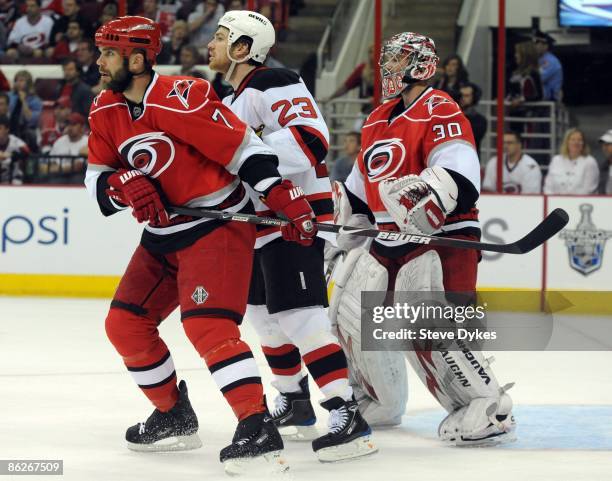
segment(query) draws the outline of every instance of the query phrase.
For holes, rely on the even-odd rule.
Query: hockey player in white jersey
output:
[[[338,224],[371,229],[374,222],[382,230],[409,232],[416,235],[435,235],[477,240],[480,235],[476,203],[480,188],[480,168],[470,124],[459,107],[447,93],[430,88],[427,82],[435,73],[438,61],[433,40],[420,34],[405,32],[394,36],[384,44],[381,53],[382,97],[388,100],[373,111],[363,125],[361,151],[345,184],[334,183],[338,212]],[[405,362],[400,352],[365,352],[361,350],[361,291],[389,292],[389,297],[397,299],[396,292],[439,291],[473,294],[476,289],[478,251],[413,244],[404,241],[375,239],[366,251],[359,237],[341,232],[338,236],[338,245],[348,253],[332,274],[333,287],[330,302],[330,316],[337,324],[340,340],[349,347],[351,366],[361,387],[358,398],[364,417],[372,424],[397,424],[404,411],[407,399]],[[438,428],[440,439],[460,445],[491,445],[514,439],[514,424],[512,402],[506,391],[511,385],[500,387],[483,354],[457,341],[443,352],[425,344],[406,351],[407,359],[431,393],[449,413]]]
[[[540,167],[536,160],[522,151],[522,137],[519,132],[512,131],[504,133],[503,137],[504,153],[502,168],[502,184],[503,192],[507,193],[526,194],[539,194],[542,190],[542,176]],[[483,191],[497,191],[497,157],[493,156],[487,163],[482,188]]]
[[[263,350],[274,377],[273,385],[279,392],[271,415],[281,432],[289,435],[290,439],[309,440],[318,435],[314,427],[316,419],[310,400],[308,380],[303,371],[302,360],[325,397],[321,404],[329,413],[329,433],[313,440],[312,446],[321,461],[334,461],[371,454],[377,450],[370,440],[370,427],[361,415],[348,380],[347,360],[337,339],[331,332],[331,325],[325,309],[328,305],[323,263],[325,234],[319,233],[315,239],[298,239],[298,243],[284,241],[278,228],[259,226],[246,316],[259,334]],[[328,149],[328,129],[316,104],[300,77],[290,70],[264,67],[263,63],[275,40],[274,28],[265,16],[252,11],[229,11],[220,19],[216,33],[209,44],[209,67],[226,75],[225,79],[234,87],[234,94],[222,100],[240,118],[254,129],[262,139],[279,156],[279,173],[301,186],[319,222],[332,222],[333,206],[330,183],[324,160]],[[273,215],[259,199],[254,191],[250,190],[258,215]]]

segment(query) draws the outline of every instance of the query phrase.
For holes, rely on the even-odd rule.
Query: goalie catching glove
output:
[[[313,222],[315,217],[311,207],[307,200],[301,187],[293,185],[291,181],[285,179],[279,184],[273,186],[265,197],[261,196],[261,200],[273,211],[286,217],[290,221],[282,225],[281,230],[282,235],[285,240],[296,242],[304,246],[311,246],[317,233],[317,229]]]
[[[447,215],[455,209],[457,205],[458,189],[457,185],[449,173],[443,168],[436,166],[425,169],[419,176],[410,175],[396,179],[390,178],[383,181],[379,184],[380,197],[388,212],[400,229],[402,231],[420,235],[430,235],[439,230],[444,224]]]
[[[138,222],[148,222],[153,225],[163,227],[170,224],[169,216],[162,201],[159,193],[154,184],[141,172],[137,170],[133,170],[119,169],[108,177],[108,183],[110,187],[106,192],[108,196],[117,201],[132,208],[132,215],[136,218]]]

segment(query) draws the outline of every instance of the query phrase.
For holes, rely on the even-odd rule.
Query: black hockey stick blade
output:
[[[562,209],[555,209],[537,226],[520,240],[509,244],[493,244],[446,237],[419,235],[414,235],[406,232],[388,231],[373,229],[367,229],[318,222],[314,223],[320,231],[340,233],[350,233],[354,235],[376,238],[383,240],[399,240],[411,243],[488,251],[513,254],[523,254],[532,250],[545,242],[560,231],[568,222],[569,218],[567,213]],[[171,213],[195,217],[201,217],[229,221],[236,221],[275,226],[280,226],[288,221],[276,218],[262,217],[255,215],[197,208],[172,206],[168,208]]]

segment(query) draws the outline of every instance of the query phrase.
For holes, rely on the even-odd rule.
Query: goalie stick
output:
[[[495,244],[445,237],[421,235],[416,235],[399,231],[388,231],[373,229],[367,229],[325,223],[313,222],[320,231],[357,235],[384,240],[399,240],[417,244],[479,250],[513,254],[524,254],[536,248],[558,233],[568,223],[569,217],[565,210],[558,208],[550,213],[544,220],[522,238],[515,242],[507,244]],[[171,213],[182,215],[232,221],[237,221],[270,226],[280,226],[287,222],[282,219],[267,217],[261,217],[251,214],[244,214],[198,208],[172,206],[168,208]]]

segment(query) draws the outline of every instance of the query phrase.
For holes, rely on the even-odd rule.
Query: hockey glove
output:
[[[271,189],[266,197],[262,197],[262,201],[272,210],[277,213],[285,216],[290,221],[281,227],[281,232],[284,239],[289,241],[293,241],[305,246],[310,246],[313,242],[317,232],[316,226],[313,224],[314,214],[310,205],[306,199],[303,191],[300,186],[295,186],[288,180],[283,180],[282,183],[278,184]]]
[[[455,209],[457,204],[458,188],[451,176],[443,168],[435,166],[423,171],[420,176],[410,175],[396,179],[390,178],[383,181],[379,184],[379,191],[380,197],[388,212],[400,229],[406,232],[423,235],[431,235],[443,226],[447,215]]]
[[[136,218],[138,222],[148,222],[153,225],[163,227],[170,224],[169,216],[166,211],[158,191],[151,181],[138,170],[133,170],[119,169],[108,177],[108,183],[111,188],[106,190],[107,195],[123,204],[128,205],[132,208],[132,215]]]

